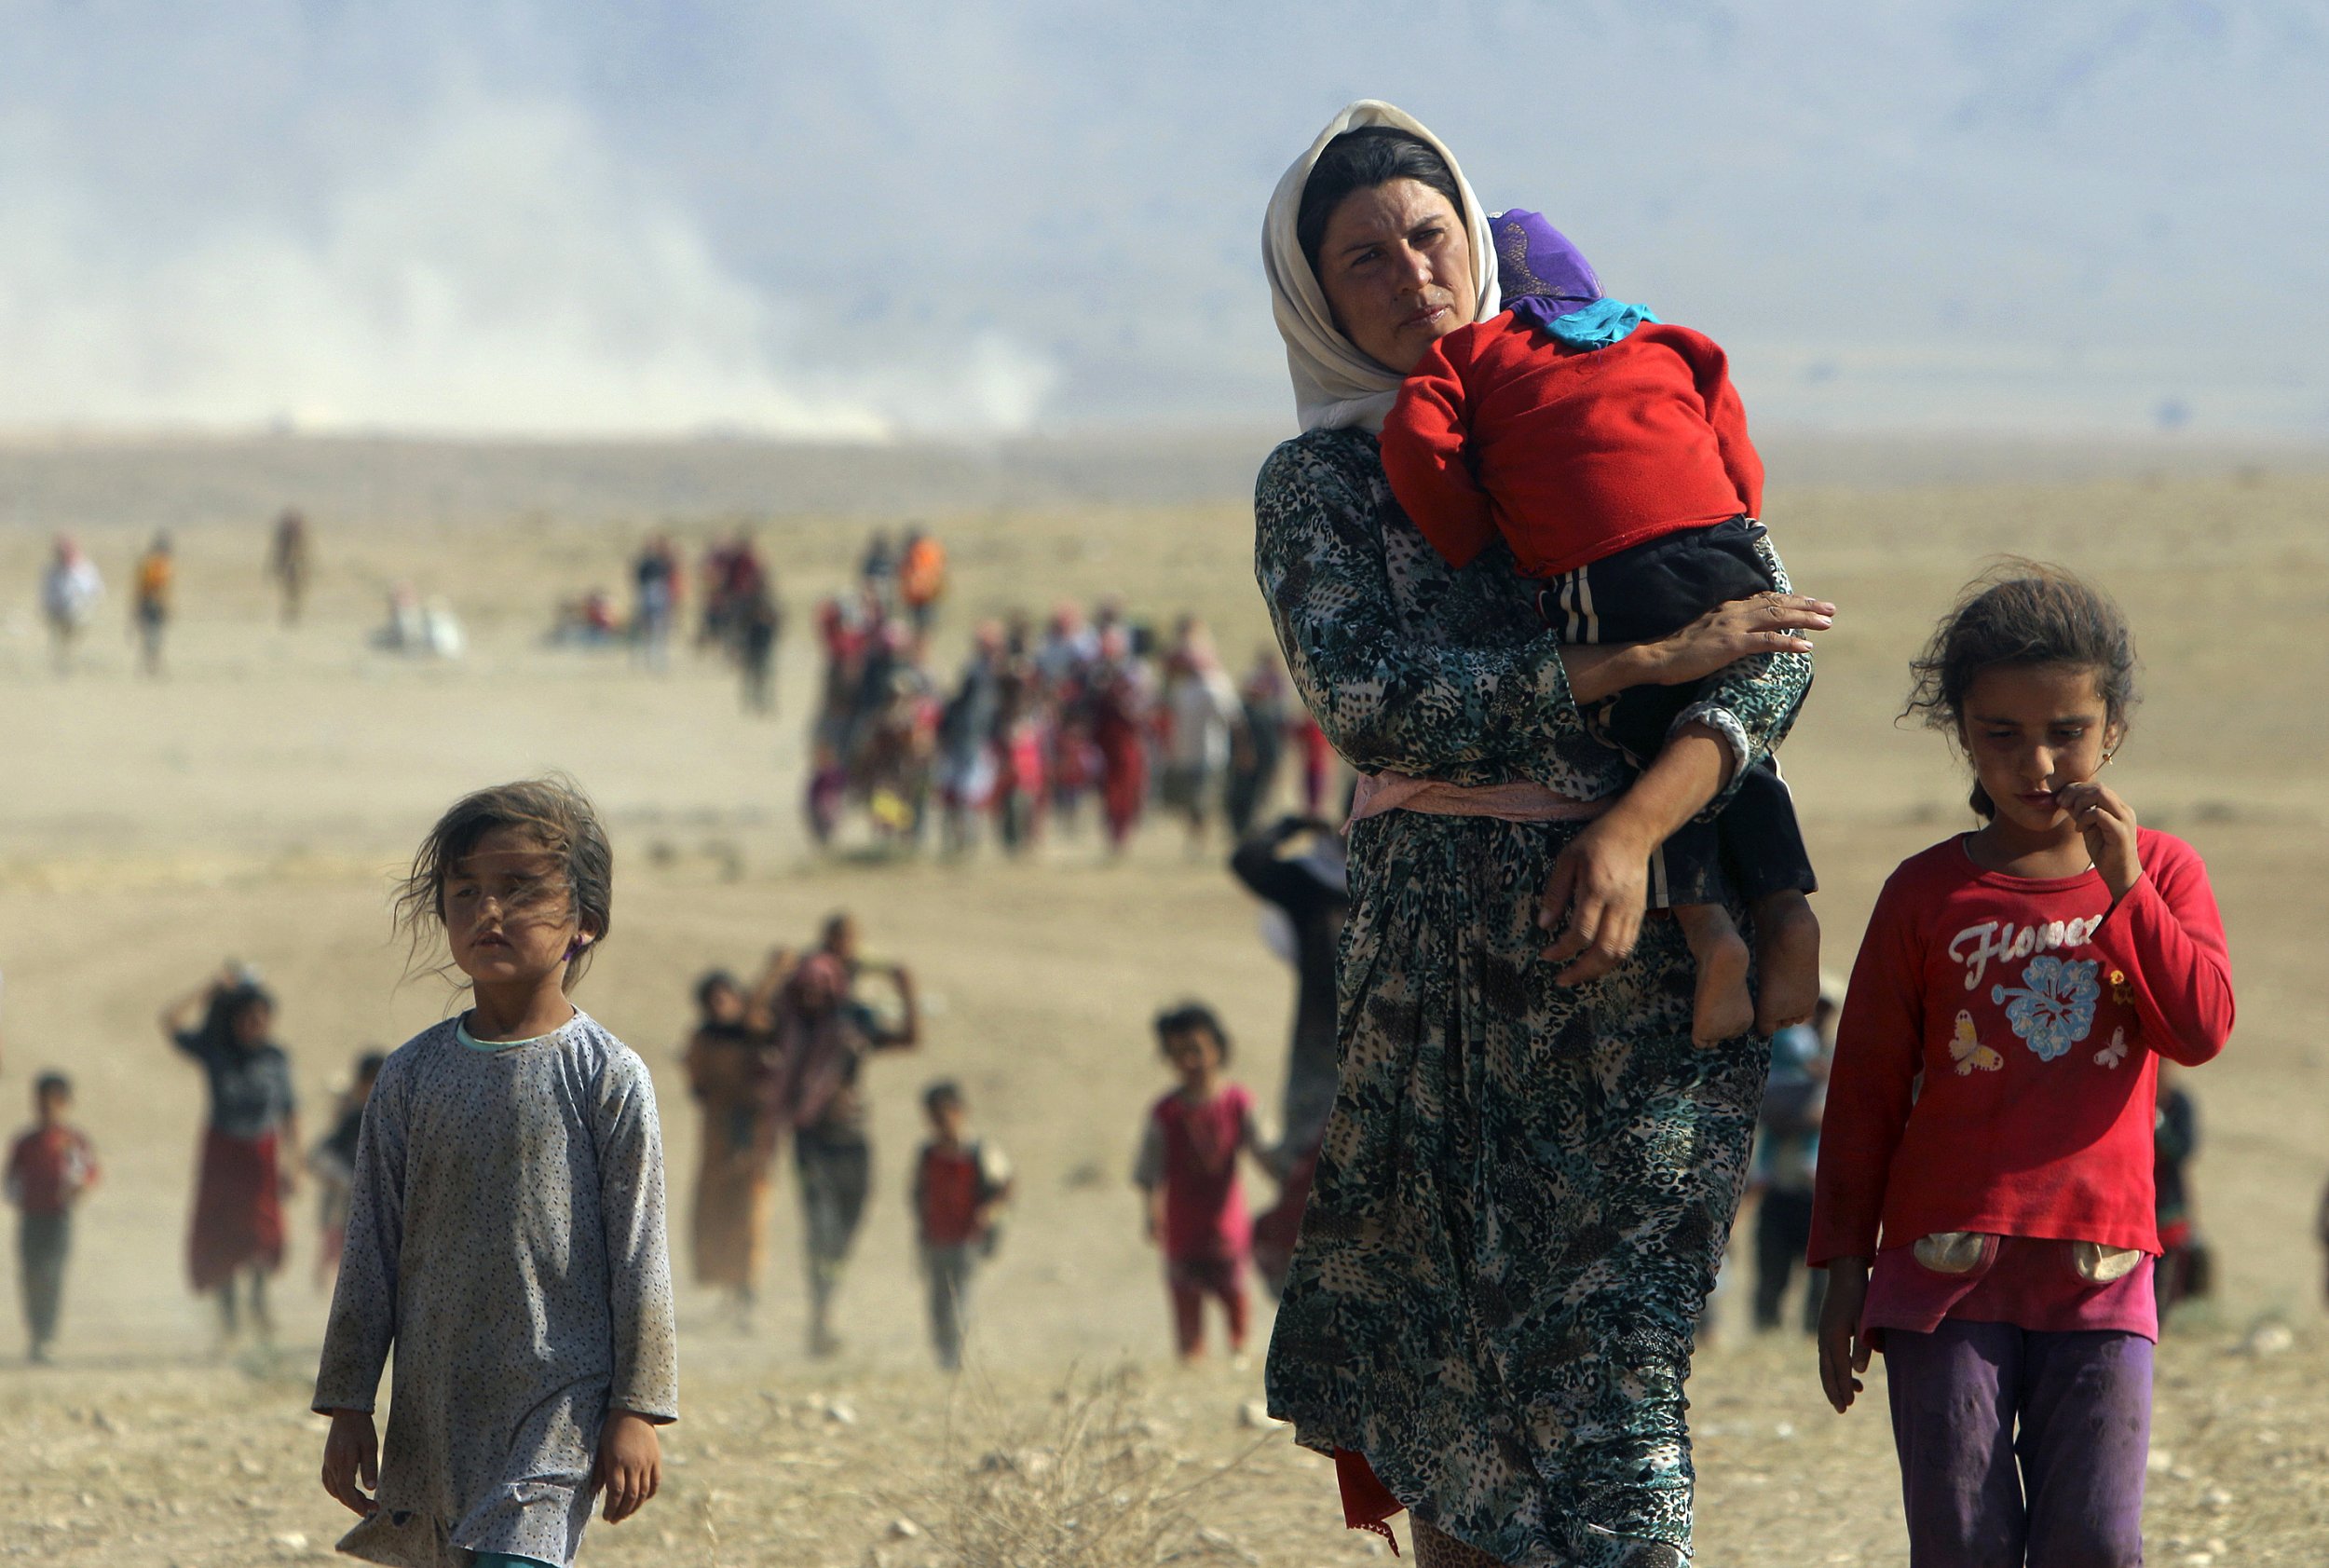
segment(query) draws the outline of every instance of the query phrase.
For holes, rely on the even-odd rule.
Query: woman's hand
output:
[[[1630,955],[1639,934],[1646,904],[1648,858],[1655,840],[1644,845],[1628,828],[1627,819],[1613,811],[1585,827],[1557,856],[1540,902],[1536,923],[1547,933],[1559,929],[1561,934],[1540,954],[1545,960],[1566,965],[1554,977],[1557,984],[1575,987],[1604,976]]]
[[[611,1410],[604,1425],[591,1480],[592,1491],[604,1490],[606,1496],[602,1516],[607,1523],[619,1523],[634,1513],[660,1490],[660,1443],[652,1424],[633,1411]]]
[[[1646,906],[1649,856],[1659,844],[1706,806],[1724,784],[1733,759],[1727,743],[1703,723],[1677,729],[1656,758],[1607,811],[1577,834],[1555,860],[1536,917],[1540,928],[1562,933],[1540,956],[1568,965],[1554,977],[1561,985],[1580,985],[1603,977],[1631,954]]]
[[[2104,879],[2115,903],[2125,896],[2143,874],[2136,845],[2137,820],[2133,809],[2112,790],[2091,780],[2064,787],[2057,794],[2056,804],[2068,814],[2082,835],[2090,858]]]
[[[322,1486],[331,1496],[359,1515],[369,1517],[378,1510],[376,1501],[361,1487],[376,1490],[378,1449],[376,1430],[373,1415],[367,1411],[335,1410],[331,1412],[331,1426],[324,1450],[321,1472]]]
[[[1869,1260],[1839,1257],[1828,1264],[1828,1282],[1818,1334],[1818,1361],[1822,1388],[1830,1403],[1841,1414],[1847,1411],[1863,1386],[1859,1377],[1870,1365],[1871,1347],[1859,1330],[1869,1282]]]
[[[1656,642],[1640,645],[1655,661],[1654,677],[1659,684],[1681,685],[1701,679],[1745,657],[1775,653],[1810,653],[1813,646],[1804,633],[1831,629],[1837,607],[1803,595],[1773,591],[1717,606],[1680,630]]]

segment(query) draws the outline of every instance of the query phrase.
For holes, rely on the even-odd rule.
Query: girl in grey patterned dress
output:
[[[605,1518],[619,1523],[655,1493],[661,1476],[655,1425],[676,1419],[676,1352],[665,1233],[661,1145],[651,1081],[641,1059],[565,998],[609,924],[611,852],[592,806],[567,783],[549,779],[484,790],[459,800],[431,831],[403,887],[400,911],[415,942],[441,923],[454,965],[470,978],[474,1006],[408,1042],[384,1064],[359,1137],[349,1222],[312,1408],[333,1417],[321,1476],[327,1492],[363,1517],[339,1549],[374,1561],[429,1568],[571,1563],[596,1493],[606,1493]],[[379,1376],[393,1343],[396,1365],[385,1455],[372,1416]]]
[[[1349,1520],[1371,1528],[1408,1509],[1422,1566],[1675,1568],[1689,1553],[1692,1478],[1682,1398],[1694,1328],[1741,1191],[1768,1049],[1750,1033],[1700,1052],[1691,1046],[1692,965],[1674,921],[1642,920],[1648,852],[1680,823],[1716,806],[1736,778],[1785,735],[1809,678],[1802,631],[1826,625],[1833,607],[1780,591],[1722,607],[1658,644],[1563,648],[1501,547],[1453,571],[1398,509],[1372,436],[1409,367],[1438,334],[1497,312],[1495,263],[1483,215],[1443,146],[1396,108],[1363,102],[1339,115],[1287,175],[1272,205],[1264,252],[1305,429],[1264,464],[1256,498],[1257,574],[1296,685],[1327,736],[1369,779],[1350,840],[1350,895],[1338,981],[1339,1087],[1269,1355],[1269,1405],[1308,1447],[1336,1454]],[[1639,778],[1587,734],[1579,706],[1641,680],[1693,681],[1717,673]]]

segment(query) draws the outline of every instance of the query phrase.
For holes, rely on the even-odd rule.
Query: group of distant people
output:
[[[49,639],[52,665],[58,675],[70,675],[77,665],[80,647],[93,624],[106,592],[103,576],[87,550],[71,534],[58,534],[39,585],[40,608]],[[165,642],[173,613],[177,576],[175,550],[170,533],[157,530],[132,563],[129,625],[141,674],[157,678],[165,673]],[[284,625],[296,623],[304,601],[310,567],[308,526],[303,513],[292,509],[279,515],[270,537],[266,570],[279,591]]]
[[[964,662],[949,682],[932,671],[920,622],[870,578],[855,595],[827,599],[818,609],[817,635],[824,666],[812,724],[806,811],[814,837],[829,843],[856,811],[886,843],[917,847],[934,834],[941,851],[960,855],[989,838],[1009,854],[1026,852],[1054,828],[1076,832],[1093,805],[1109,851],[1122,853],[1152,805],[1183,825],[1192,852],[1201,850],[1217,824],[1242,839],[1273,794],[1292,752],[1306,810],[1315,815],[1332,785],[1334,758],[1318,729],[1293,707],[1274,651],[1262,650],[1241,681],[1227,671],[1203,621],[1182,615],[1163,638],[1110,598],[1088,614],[1073,603],[1057,605],[1040,630],[1024,611],[977,624]]]
[[[871,964],[863,957],[856,921],[840,913],[827,920],[814,947],[803,954],[779,948],[749,986],[726,970],[707,972],[694,987],[699,1017],[682,1056],[689,1090],[702,1112],[700,1160],[690,1228],[697,1281],[729,1293],[739,1326],[748,1326],[758,1295],[776,1157],[790,1139],[805,1222],[810,1355],[827,1358],[841,1348],[831,1312],[871,1191],[873,1163],[862,1069],[868,1055],[917,1047],[921,1034],[916,987],[906,966]],[[968,1267],[924,1259],[933,1269],[933,1329],[942,1362],[955,1364],[969,1287]],[[960,1223],[983,1234],[1009,1192],[1006,1173],[972,1202]],[[934,1084],[929,1092],[933,1125],[961,1128],[966,1109],[959,1088]],[[858,995],[859,982],[878,976],[892,989],[898,1014],[887,1020]],[[975,1239],[966,1234],[946,1238],[950,1246]]]
[[[697,593],[701,605],[695,643],[700,651],[720,654],[739,671],[744,707],[755,714],[774,710],[776,661],[784,621],[784,609],[774,574],[750,530],[741,530],[705,549],[696,570]],[[689,577],[680,546],[667,534],[658,530],[642,542],[627,568],[632,596],[627,613],[610,591],[597,586],[560,605],[549,638],[554,644],[627,648],[633,665],[658,674],[669,668],[671,644],[679,632],[689,598]]]

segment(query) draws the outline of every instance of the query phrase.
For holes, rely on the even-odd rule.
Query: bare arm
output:
[[[889,973],[901,1002],[901,1018],[897,1029],[885,1033],[878,1043],[882,1049],[911,1049],[920,1043],[919,1015],[916,989],[910,973],[902,965],[892,965]]]
[[[1676,734],[1649,768],[1607,812],[1588,825],[1558,856],[1541,901],[1538,920],[1542,929],[1561,933],[1542,956],[1566,966],[1555,978],[1566,986],[1601,978],[1631,953],[1646,907],[1648,862],[1654,849],[1703,808],[1726,784],[1735,757],[1729,745],[1710,728],[1694,725]]]
[[[197,989],[165,1006],[158,1016],[158,1025],[165,1037],[174,1043],[179,1035],[196,1026],[200,1013],[219,993],[224,984],[222,979],[213,977]]]
[[[771,951],[747,1000],[746,1010],[746,1026],[756,1033],[766,1034],[774,1027],[776,999],[796,967],[791,950],[780,947]]]

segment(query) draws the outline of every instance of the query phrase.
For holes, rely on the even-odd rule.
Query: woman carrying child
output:
[[[415,943],[439,929],[473,1002],[388,1056],[362,1123],[347,1241],[312,1406],[333,1419],[321,1466],[325,1491],[362,1517],[338,1548],[367,1561],[434,1568],[571,1564],[597,1493],[612,1523],[636,1512],[661,1482],[657,1425],[676,1419],[676,1348],[665,1234],[661,1146],[652,1083],[643,1061],[566,997],[610,926],[612,854],[595,811],[572,784],[552,778],[481,790],[457,801],[429,834],[402,889],[401,920]],[[393,1347],[392,1413],[383,1453],[373,1421],[378,1379]]]
[[[216,1296],[224,1343],[230,1344],[239,1332],[246,1305],[252,1328],[264,1342],[274,1331],[265,1281],[281,1267],[286,1241],[282,1201],[295,1184],[295,1165],[284,1156],[300,1146],[289,1057],[269,1037],[275,1014],[273,999],[248,966],[231,965],[216,978],[163,1011],[159,1027],[175,1047],[199,1063],[205,1071],[209,1103],[189,1243],[190,1276],[197,1293]]]
[[[2204,1063],[2220,1052],[2234,1019],[2227,944],[2201,858],[2183,840],[2138,825],[2133,808],[2098,777],[2124,740],[2135,697],[2133,640],[2116,605],[2067,572],[2016,562],[1964,595],[1918,660],[1909,710],[1951,735],[1971,761],[1978,828],[1921,852],[1895,870],[1872,914],[1844,1005],[1822,1133],[1809,1260],[1831,1276],[1819,1333],[1820,1380],[1839,1412],[1852,1405],[1873,1349],[1883,1350],[1914,1568],[2129,1568],[2139,1563],[2157,1314],[2153,1131],[2159,1062]]]
[[[1642,919],[1652,851],[1709,808],[1786,732],[1809,678],[1805,631],[1827,626],[1833,607],[1774,588],[1710,610],[1655,642],[1578,646],[1546,624],[1505,550],[1453,568],[1417,531],[1390,491],[1374,431],[1434,340],[1498,313],[1497,259],[1486,217],[1442,143],[1395,107],[1364,102],[1337,116],[1281,182],[1265,223],[1265,260],[1304,431],[1269,457],[1256,486],[1257,574],[1297,689],[1339,752],[1379,782],[1350,834],[1350,912],[1342,946],[1339,1088],[1270,1353],[1269,1405],[1309,1448],[1337,1453],[1347,1519],[1369,1529],[1408,1508],[1421,1564],[1677,1568],[1690,1551],[1692,1479],[1682,1394],[1695,1328],[1743,1186],[1768,1049],[1748,1033],[1699,1051],[1691,1043],[1694,963],[1675,920]],[[1583,710],[1630,685],[1682,685],[1714,675],[1641,769],[1587,731]]]

